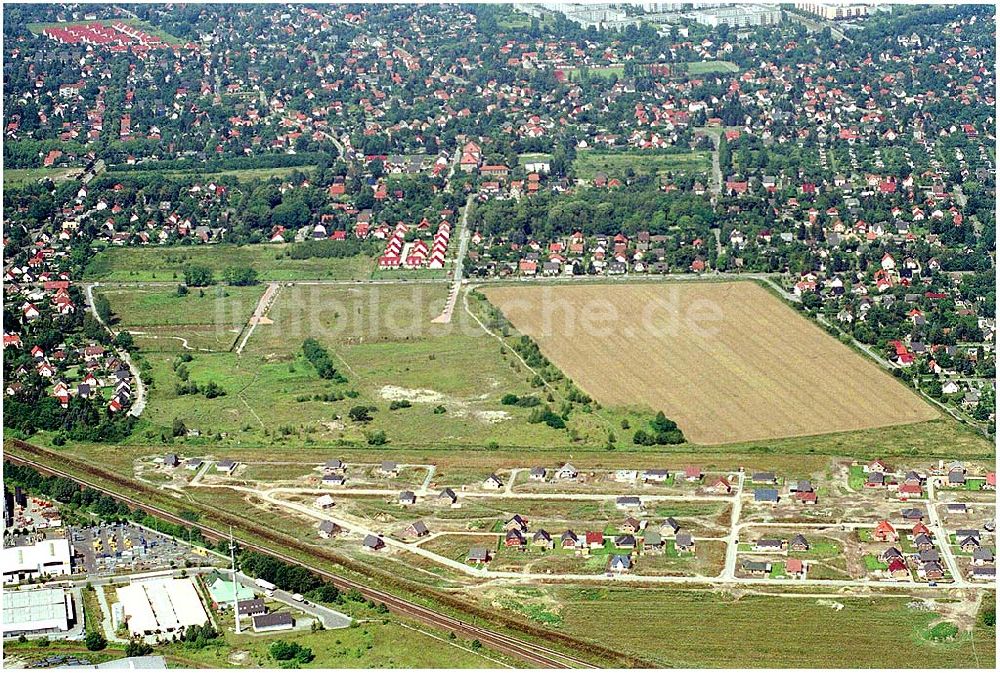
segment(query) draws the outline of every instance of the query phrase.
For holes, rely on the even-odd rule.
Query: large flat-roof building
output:
[[[8,590],[3,591],[3,637],[32,634],[60,632],[68,631],[75,620],[75,613],[72,594],[63,589],[39,589],[18,591]]]
[[[72,573],[70,542],[64,538],[38,541],[31,545],[24,545],[4,548],[2,554],[3,584],[12,584],[38,578],[44,575],[53,576],[67,575]]]
[[[761,26],[776,25],[782,22],[782,11],[778,5],[738,5],[709,9],[702,9],[694,12],[690,15],[698,24],[714,27],[725,25],[736,28],[752,26]]]
[[[796,2],[795,7],[800,10],[813,14],[828,20],[842,20],[863,18],[868,16],[870,5],[863,3],[812,2]]]
[[[193,625],[201,625],[208,621],[208,617],[194,584],[190,579],[178,579],[162,578],[139,582],[117,589],[117,596],[122,605],[122,612],[131,634],[137,636],[173,633]]]

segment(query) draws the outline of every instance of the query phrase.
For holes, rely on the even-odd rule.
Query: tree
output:
[[[363,405],[358,405],[351,408],[348,413],[349,417],[354,421],[360,423],[365,423],[372,420],[368,407]]]
[[[380,430],[367,434],[366,439],[367,443],[372,446],[381,446],[388,443],[388,439],[386,433],[381,430]]]
[[[106,639],[99,631],[91,631],[86,634],[85,641],[86,646],[89,651],[99,651],[105,649],[107,645]]]
[[[94,307],[97,314],[103,323],[110,323],[112,316],[112,314],[109,300],[102,294],[94,294]]]
[[[127,351],[130,351],[134,349],[134,340],[131,333],[129,331],[123,330],[116,335],[113,341],[114,345]]]
[[[210,285],[214,283],[214,279],[212,270],[204,265],[190,264],[185,267],[184,272],[185,284],[192,287],[202,287]]]
[[[258,273],[251,267],[238,267],[234,266],[227,268],[224,272],[223,277],[226,283],[232,286],[249,286],[256,285],[258,281]]]
[[[175,418],[172,424],[172,436],[177,437],[186,435],[187,430],[183,419]]]

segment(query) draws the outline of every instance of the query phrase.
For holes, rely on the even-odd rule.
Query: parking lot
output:
[[[84,528],[70,528],[68,532],[75,551],[74,561],[77,572],[93,575],[110,575],[135,572],[142,572],[183,566],[188,562],[197,565],[215,565],[217,558],[197,548],[190,547],[169,537],[133,524],[108,524]]]

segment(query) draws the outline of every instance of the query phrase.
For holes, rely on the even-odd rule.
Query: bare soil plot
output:
[[[828,335],[753,282],[726,283],[694,283],[511,287],[486,288],[483,292],[521,332],[535,339],[547,357],[587,392],[605,405],[651,407],[677,421],[690,442],[709,444],[820,434],[912,423],[937,418],[939,414],[905,386]]]

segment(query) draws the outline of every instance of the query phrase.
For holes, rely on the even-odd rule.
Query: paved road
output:
[[[248,321],[243,338],[235,350],[236,355],[240,355],[253,332],[255,328],[266,314],[269,308],[273,302],[281,286],[278,282],[271,282],[268,286],[259,300],[253,314]]]
[[[452,284],[446,303],[441,315],[433,319],[433,323],[450,323],[463,279],[464,267],[464,262],[470,238],[467,223],[474,196],[470,194],[463,209],[458,235],[458,249],[454,260]]]
[[[352,617],[322,605],[306,600],[300,601],[294,598],[292,593],[277,588],[273,593],[273,598],[279,601],[311,615],[320,621],[326,629],[338,629],[350,627],[352,621]],[[261,589],[252,578],[238,572],[237,579],[241,585],[248,587],[259,593]],[[250,623],[248,618],[244,622],[248,628]]]
[[[135,382],[135,398],[128,414],[135,417],[139,417],[145,408],[146,402],[146,390],[138,369],[133,362],[129,353],[123,349],[115,348],[116,352],[129,369]],[[116,333],[104,321],[97,312],[93,296],[93,288],[99,284],[84,284],[85,297],[91,312],[101,325],[114,337]]]

